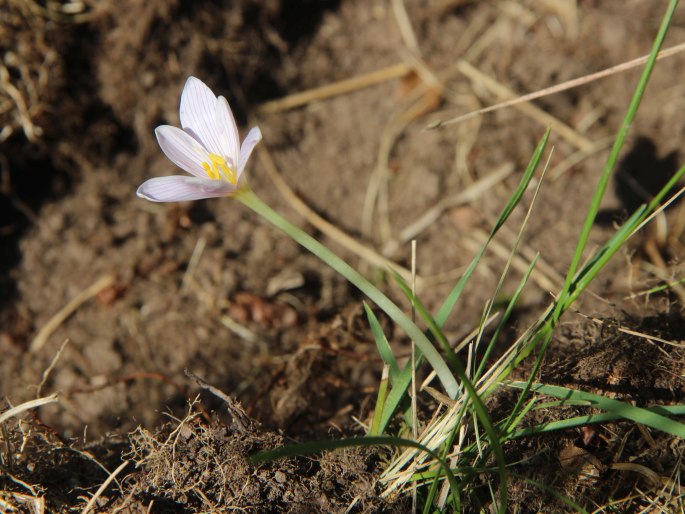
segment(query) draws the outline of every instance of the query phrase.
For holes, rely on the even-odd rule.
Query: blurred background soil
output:
[[[550,118],[512,107],[432,131],[426,125],[508,99],[495,86],[524,94],[648,54],[666,2],[598,1],[339,0],[267,1],[96,0],[50,2],[4,0],[0,12],[0,394],[14,405],[43,393],[60,392],[60,403],[40,408],[40,422],[79,447],[119,438],[134,430],[156,430],[172,416],[182,418],[200,389],[182,373],[185,367],[241,401],[247,413],[269,430],[298,439],[359,434],[371,414],[381,365],[361,307],[361,296],[332,271],[235,201],[222,199],[183,204],[154,204],[135,198],[136,187],[147,178],[180,173],[160,152],[152,131],[160,124],[178,125],[178,99],[187,76],[195,75],[229,100],[242,132],[258,123],[265,137],[248,167],[250,185],[264,200],[337,251],[401,303],[401,295],[383,270],[352,253],[342,240],[315,228],[278,189],[279,177],[319,216],[400,266],[409,267],[409,246],[403,232],[436,205],[444,207],[417,233],[419,293],[429,307],[437,307],[484,240],[549,123],[553,125],[550,167],[522,244],[524,260],[540,251],[541,259],[518,310],[512,334],[535,318],[560,286],[598,176],[640,74],[639,67],[535,102]],[[678,56],[659,62],[632,131],[630,143],[592,236],[593,245],[603,244],[614,227],[682,163],[685,60]],[[614,260],[576,307],[551,351],[567,355],[587,317],[642,317],[681,312],[678,291],[632,298],[631,294],[682,275],[682,209],[677,205],[662,221],[665,231],[648,231]],[[446,328],[454,341],[473,329],[493,291],[531,196],[530,192],[497,243],[505,252],[489,252]],[[290,108],[273,100],[378,71],[374,84],[321,95]],[[685,40],[685,8],[680,7],[666,44]],[[229,420],[222,401],[203,392],[201,404]],[[500,178],[466,199],[458,195],[494,173]],[[386,331],[399,351],[407,342],[388,325]],[[504,291],[510,294],[522,270],[517,266]]]

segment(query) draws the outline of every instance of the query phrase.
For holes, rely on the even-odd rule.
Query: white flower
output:
[[[222,96],[217,97],[201,80],[191,76],[187,81],[182,92],[180,106],[180,120],[182,129],[167,125],[157,127],[155,133],[161,149],[170,160],[192,176],[172,176],[149,179],[137,189],[137,196],[155,202],[169,202],[193,200],[231,195],[239,189],[242,173],[253,149],[262,137],[259,127],[251,128],[241,146],[236,124],[227,100]]]

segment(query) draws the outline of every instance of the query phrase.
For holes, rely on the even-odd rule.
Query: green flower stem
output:
[[[386,296],[363,276],[330,250],[302,230],[285,219],[265,204],[250,188],[246,187],[238,192],[235,196],[239,201],[283,232],[312,253],[354,285],[400,326],[415,343],[433,368],[450,398],[456,398],[459,388],[457,381],[442,357],[415,323],[406,315]]]

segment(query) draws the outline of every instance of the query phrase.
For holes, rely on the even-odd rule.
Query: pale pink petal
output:
[[[262,137],[261,130],[257,127],[253,127],[248,133],[244,140],[240,149],[240,161],[238,167],[238,177],[242,173],[254,147],[261,141]]]
[[[138,189],[136,194],[140,197],[155,202],[168,202],[187,201],[226,196],[236,191],[236,187],[226,181],[218,180],[203,179],[187,176],[169,176],[150,179],[143,183]]]
[[[198,140],[210,152],[222,156],[224,147],[220,140],[221,127],[217,124],[217,114],[218,100],[209,87],[200,80],[191,76],[186,82],[181,96],[180,109],[180,119],[182,128]]]
[[[164,125],[156,128],[155,133],[159,144],[163,152],[171,161],[182,169],[195,176],[201,178],[207,178],[207,174],[202,164],[209,161],[208,152],[192,137],[181,129],[172,126]]]
[[[219,139],[222,146],[222,150],[221,155],[227,158],[229,166],[233,169],[237,169],[240,149],[239,135],[237,126],[229,105],[227,101],[223,96],[218,97],[216,116],[216,122],[219,128]]]

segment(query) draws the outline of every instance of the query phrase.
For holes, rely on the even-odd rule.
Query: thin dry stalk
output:
[[[471,118],[508,107],[510,107],[581,86],[588,83],[641,66],[647,62],[648,56],[642,56],[642,57],[590,74],[574,79],[534,92],[498,103],[483,109],[445,120],[439,120],[430,124],[427,128],[431,129],[458,123]],[[665,49],[658,53],[657,60],[673,56],[685,50],[685,42]],[[447,111],[441,114],[447,114]]]
[[[384,246],[382,251],[383,255],[388,256],[393,255],[401,245],[416,237],[435,222],[448,209],[471,202],[482,196],[495,185],[500,182],[514,171],[515,167],[512,163],[506,163],[490,174],[484,177],[470,186],[454,194],[447,196],[440,200],[432,207],[425,212],[409,225],[402,230],[396,238],[389,241]]]
[[[80,306],[90,299],[98,295],[100,292],[114,284],[116,279],[114,275],[105,275],[97,280],[95,283],[80,293],[55,314],[41,329],[30,345],[29,352],[34,353],[40,351],[47,342],[49,338],[59,327],[62,323],[78,310]]]
[[[36,408],[46,404],[57,402],[57,394],[52,394],[52,395],[25,402],[0,414],[0,424],[4,423],[5,421],[22,413],[28,410]]]
[[[36,396],[39,397],[41,393],[43,387],[47,381],[52,371],[56,365],[62,355],[64,350],[69,342],[68,337],[62,344],[57,352],[53,358],[47,369],[43,372],[42,379],[38,386]]]
[[[408,14],[403,0],[392,0],[392,6],[396,21],[404,44],[410,51],[416,55],[420,55],[420,49],[416,35],[411,24],[410,18]]]
[[[90,500],[86,506],[83,510],[81,514],[88,514],[93,508],[98,499],[107,488],[115,479],[118,474],[129,464],[129,461],[124,461],[115,471],[111,473],[108,477],[101,485]]]
[[[571,127],[555,117],[539,108],[529,103],[515,103],[514,106],[528,116],[536,120],[542,125],[546,127],[551,127],[554,132],[558,134],[579,149],[587,151],[593,148],[593,143]],[[482,72],[466,61],[460,61],[457,66],[460,72],[475,82],[479,83],[492,93],[502,98],[513,99],[520,97],[515,92]],[[439,122],[435,125],[430,125],[429,128],[435,128],[445,123]]]
[[[409,73],[413,70],[403,62],[369,73],[305,91],[264,103],[257,110],[259,114],[271,114],[303,106],[313,102],[327,99],[346,94],[402,77]]]
[[[292,208],[308,222],[328,237],[368,263],[382,269],[393,269],[407,281],[411,281],[411,272],[405,268],[385,258],[372,249],[362,244],[320,216],[293,192],[282,177],[272,158],[270,153],[265,145],[260,145],[258,152],[261,162],[269,177],[280,193]],[[417,282],[421,285],[421,278],[417,276]]]

